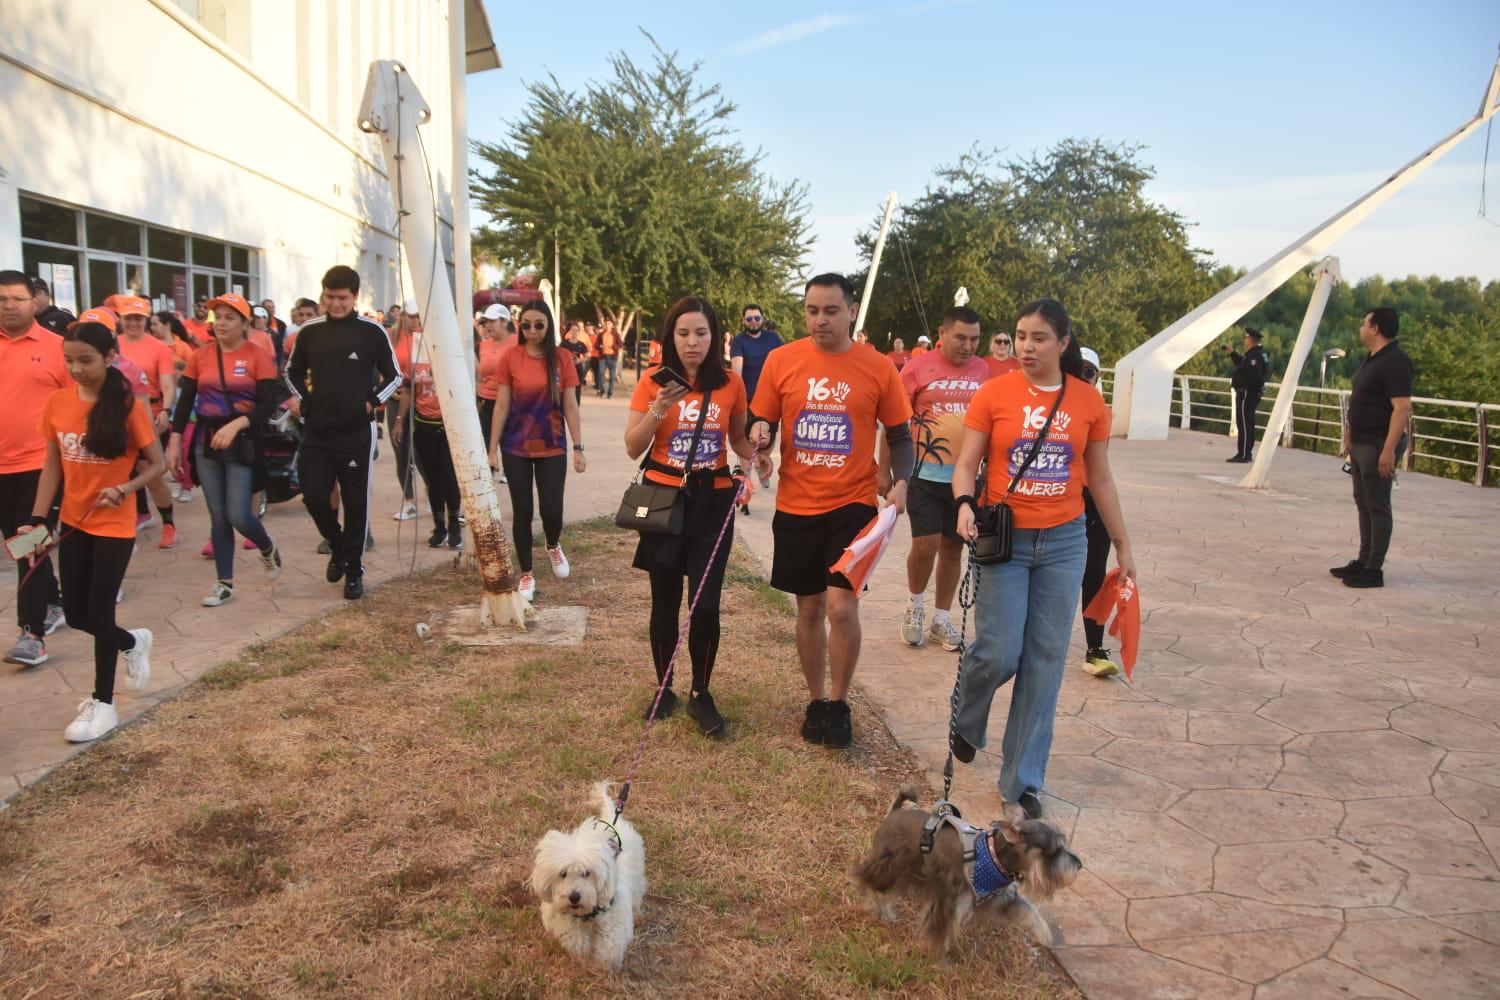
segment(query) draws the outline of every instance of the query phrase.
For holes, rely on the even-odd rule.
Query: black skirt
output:
[[[642,532],[632,564],[634,568],[649,572],[672,572],[696,577],[706,569],[721,529],[734,507],[735,488],[725,475],[693,474],[686,488],[686,507],[683,533],[677,536]],[[734,531],[732,523],[725,531],[718,557],[721,562],[728,559]]]

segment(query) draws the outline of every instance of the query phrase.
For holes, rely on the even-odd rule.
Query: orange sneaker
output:
[[[159,548],[164,549],[170,549],[175,548],[178,544],[178,535],[177,530],[174,524],[167,524],[162,526]]]

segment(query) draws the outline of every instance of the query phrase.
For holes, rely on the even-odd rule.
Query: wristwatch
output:
[[[583,452],[585,449],[583,444],[579,443],[572,444],[572,450],[579,452]]]

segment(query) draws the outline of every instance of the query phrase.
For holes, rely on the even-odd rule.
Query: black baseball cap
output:
[[[50,289],[47,282],[43,279],[39,277],[33,277],[30,281],[31,289],[33,293],[45,293],[50,295]]]

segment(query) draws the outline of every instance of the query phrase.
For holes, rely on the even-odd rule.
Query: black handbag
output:
[[[682,533],[686,516],[686,497],[684,492],[697,451],[712,394],[710,389],[702,400],[699,415],[684,464],[681,481],[675,485],[660,484],[645,478],[644,474],[651,460],[649,447],[638,472],[626,490],[616,517],[617,526],[646,533],[676,536]]]
[[[254,467],[257,463],[256,457],[257,453],[255,441],[252,435],[256,430],[252,427],[248,427],[237,435],[228,449],[214,449],[211,444],[212,436],[225,424],[233,419],[237,419],[238,415],[232,415],[223,423],[205,428],[200,420],[199,434],[207,432],[202,445],[206,457],[219,461]],[[227,405],[229,400],[222,349],[216,342],[215,346],[221,387]]]
[[[1057,396],[1045,422],[1025,459],[1012,479],[1004,497],[996,505],[976,506],[975,515],[977,534],[973,544],[972,559],[979,565],[991,565],[1009,562],[1013,555],[1013,511],[1006,501],[1017,488],[1040,451],[1062,401],[1067,379],[1065,374]]]

